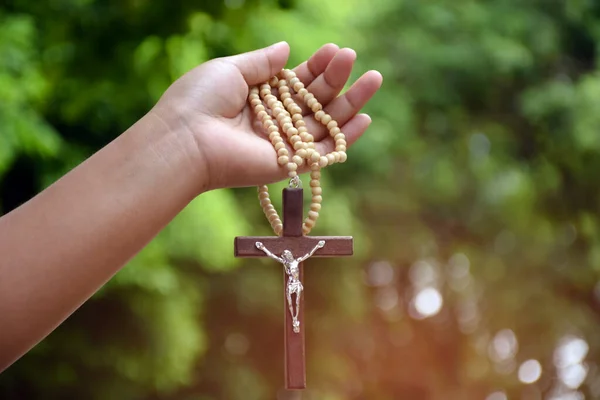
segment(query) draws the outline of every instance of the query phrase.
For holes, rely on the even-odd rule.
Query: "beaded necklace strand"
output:
[[[304,220],[302,230],[304,235],[308,234],[316,224],[321,208],[322,199],[321,176],[320,169],[335,163],[342,163],[347,160],[345,135],[341,131],[336,121],[324,111],[322,106],[312,93],[308,91],[292,70],[284,69],[280,73],[261,85],[250,88],[249,101],[254,110],[256,117],[262,124],[264,129],[276,151],[278,164],[287,168],[290,186],[296,188],[301,186],[297,171],[305,162],[310,165],[310,185],[312,198],[307,218]],[[315,148],[314,137],[308,131],[302,114],[302,110],[292,97],[293,93],[297,94],[312,111],[315,119],[328,129],[335,142],[335,151],[325,155],[320,155]],[[257,188],[261,206],[276,235],[281,236],[283,229],[283,224],[269,197],[268,186],[262,185]],[[281,134],[280,129],[286,137],[294,153],[291,157]],[[277,89],[280,99],[272,94],[272,89]]]

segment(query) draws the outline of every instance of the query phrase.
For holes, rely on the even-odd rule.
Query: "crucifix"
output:
[[[313,256],[320,257],[349,256],[353,254],[353,237],[304,236],[302,230],[303,208],[303,188],[285,188],[283,192],[283,229],[282,236],[253,237],[235,237],[235,257],[268,257],[273,258],[284,265],[284,281],[285,323],[284,338],[285,360],[285,379],[286,389],[304,389],[306,385],[305,362],[305,331],[304,310],[303,261]]]
[[[276,152],[278,165],[286,167],[290,181],[289,187],[283,190],[283,223],[271,202],[266,184],[259,187],[259,197],[261,206],[276,236],[264,237],[235,237],[235,257],[269,257],[284,266],[284,305],[285,317],[284,340],[285,362],[285,388],[290,389],[304,389],[306,385],[303,262],[311,257],[349,256],[353,254],[353,237],[312,237],[308,235],[318,219],[322,201],[321,174],[320,170],[326,166],[347,161],[346,140],[337,123],[323,108],[314,95],[307,90],[293,71],[285,69],[265,83],[250,88],[248,100],[261,127],[262,134],[267,135]],[[302,109],[295,103],[301,99],[313,113],[313,118],[323,126],[322,133],[328,132],[334,144],[334,151],[323,155],[318,152],[313,135],[308,132]],[[303,223],[303,192],[297,170],[304,165],[310,166],[310,187],[312,199],[306,220]],[[276,89],[280,99],[274,95],[272,89]],[[288,147],[282,136],[287,137]]]

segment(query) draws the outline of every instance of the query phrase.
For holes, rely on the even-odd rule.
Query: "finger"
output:
[[[369,71],[364,74],[352,85],[350,89],[340,96],[335,99],[325,108],[325,112],[331,115],[332,119],[336,120],[339,126],[342,126],[358,113],[380,88],[382,84],[383,78],[381,74],[377,71]],[[324,131],[317,131],[323,134]],[[316,136],[314,140],[319,140]]]
[[[355,116],[342,127],[342,131],[346,137],[347,146],[349,147],[360,138],[371,124],[371,117],[367,114],[359,114]],[[328,137],[316,143],[315,147],[319,154],[324,155],[335,151],[335,143],[332,137],[328,135]]]
[[[340,93],[350,76],[356,58],[356,54],[353,49],[344,48],[337,52],[323,73],[318,76],[311,84],[307,86],[307,90],[313,94],[324,107]],[[306,111],[310,113],[309,109],[305,108]]]
[[[334,44],[330,43],[324,45],[309,58],[309,59],[293,69],[296,75],[305,86],[310,85],[317,77],[323,73],[340,48]]]
[[[330,115],[332,119],[336,121],[340,127],[345,124],[358,113],[380,88],[383,80],[382,75],[377,71],[368,71],[357,80],[348,91],[334,100],[323,110]],[[328,136],[329,132],[321,123],[317,121],[311,116],[305,118],[308,130],[313,136],[315,141],[319,141]]]
[[[242,75],[248,85],[257,85],[268,80],[279,72],[286,65],[290,51],[290,46],[285,42],[280,42],[269,47],[224,58],[223,60],[230,62],[235,65]]]

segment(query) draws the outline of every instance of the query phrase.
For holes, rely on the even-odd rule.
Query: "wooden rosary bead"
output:
[[[300,151],[305,149],[306,145],[305,143],[300,140],[301,141],[296,141],[293,145],[294,151],[295,149],[297,153]]]
[[[292,158],[292,161],[298,166],[302,166],[304,162],[303,158],[298,155],[294,155]]]
[[[304,142],[311,142],[315,139],[314,138],[310,133],[306,132],[302,132],[300,135],[300,136]]]
[[[298,149],[294,148],[296,151],[296,155],[297,155],[304,161],[306,158],[306,149]]]

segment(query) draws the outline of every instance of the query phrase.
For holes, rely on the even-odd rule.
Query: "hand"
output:
[[[265,82],[285,67],[290,51],[288,43],[280,43],[267,48],[224,58],[215,59],[200,65],[183,76],[169,87],[152,111],[170,127],[191,134],[198,148],[198,166],[207,180],[205,190],[227,187],[242,187],[272,183],[286,178],[286,170],[278,165],[276,152],[260,126],[254,123],[254,114],[248,103],[249,86]],[[311,58],[294,69],[298,77],[315,96],[327,111],[339,124],[346,137],[349,146],[361,136],[372,122],[369,115],[357,113],[381,86],[382,77],[377,71],[369,71],[359,78],[344,95],[338,96],[349,78],[356,56],[355,51],[348,49],[339,49],[336,45],[328,44],[317,51]],[[334,143],[325,128],[312,118],[306,118],[308,130],[314,136],[317,149],[321,154],[333,151]]]
[[[265,249],[264,248],[264,246],[262,242],[256,242],[256,247],[261,250]]]
[[[320,240],[317,245],[318,248],[323,248],[325,244],[325,241],[324,240]]]

